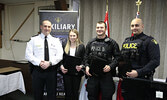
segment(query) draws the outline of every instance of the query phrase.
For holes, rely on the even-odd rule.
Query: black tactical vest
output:
[[[127,60],[130,61],[137,61],[138,62],[140,58],[141,48],[143,40],[141,39],[137,39],[133,40],[130,38],[128,38],[123,42],[122,47],[121,54],[123,58],[123,59],[127,61]]]
[[[90,53],[91,51],[90,55],[98,56],[99,57],[107,60],[111,59],[112,55],[109,54],[112,54],[112,47],[111,49],[112,45],[111,47],[112,44],[110,39],[108,38],[104,38],[106,39],[97,39],[94,41],[92,41],[90,48]]]

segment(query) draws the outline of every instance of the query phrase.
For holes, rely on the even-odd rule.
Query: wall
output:
[[[3,13],[3,28],[2,43],[3,41],[2,49],[0,49],[0,57],[1,59],[14,60],[18,61],[19,60],[25,60],[25,54],[26,42],[29,41],[30,37],[38,33],[39,31],[39,22],[38,7],[41,6],[45,6],[54,5],[54,2],[52,1],[45,1],[41,2],[37,1],[39,2],[29,3],[15,4],[5,5],[5,9]],[[18,39],[22,41],[16,42],[18,41],[10,41],[10,39],[15,33],[20,26],[30,13],[34,7],[34,9],[35,9],[28,19],[27,20],[16,34],[13,39],[18,40]]]
[[[0,49],[0,59],[14,60],[18,61],[21,60],[25,60],[25,54],[26,44],[28,40],[29,42],[30,37],[36,34],[40,31],[39,26],[39,18],[38,11],[39,7],[48,6],[54,6],[54,1],[57,1],[55,0],[47,0],[43,1],[38,0],[38,1],[22,3],[10,4],[6,4],[5,6],[5,10],[3,11],[2,20],[2,28],[3,32],[2,39],[2,49]],[[18,40],[22,40],[20,41],[10,41],[11,37],[14,35],[17,30],[27,17],[29,15],[33,8],[34,8],[34,11],[16,34],[13,39]],[[73,9],[71,7],[72,0],[66,0],[66,3],[69,4],[69,7],[68,11],[69,10]]]

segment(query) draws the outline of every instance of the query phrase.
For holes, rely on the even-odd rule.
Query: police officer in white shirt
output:
[[[27,44],[25,57],[30,63],[31,67],[33,67],[32,74],[32,82],[34,98],[36,100],[43,100],[44,85],[45,87],[46,85],[47,99],[48,100],[56,100],[56,91],[57,81],[56,77],[57,73],[57,68],[59,64],[63,57],[63,49],[59,39],[51,36],[50,34],[51,30],[51,22],[48,20],[44,20],[42,23],[41,27],[40,25],[41,31],[41,33],[36,36],[32,37],[30,41]],[[48,54],[45,56],[45,52],[48,51]],[[45,45],[46,44],[49,46],[45,47]],[[48,41],[47,42],[47,43],[44,42]],[[47,58],[44,57],[46,57],[47,55]],[[46,37],[46,41],[45,39]]]

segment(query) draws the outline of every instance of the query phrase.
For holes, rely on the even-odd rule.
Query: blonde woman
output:
[[[79,38],[79,34],[77,30],[75,29],[73,29],[69,31],[68,39],[66,44],[64,48],[64,52],[63,63],[60,68],[61,68],[61,70],[63,74],[64,83],[65,91],[65,100],[78,100],[79,98],[79,90],[81,79],[82,76],[84,75],[81,69],[82,69],[82,64],[85,51],[85,47],[84,45]],[[73,59],[80,59],[80,63],[77,63],[79,62]],[[72,72],[70,69],[67,68],[74,67]]]

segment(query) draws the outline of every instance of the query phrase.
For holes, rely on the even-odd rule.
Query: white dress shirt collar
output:
[[[42,33],[39,35],[44,39],[45,39],[45,35]],[[50,38],[52,36],[49,34],[48,33],[47,38]]]

